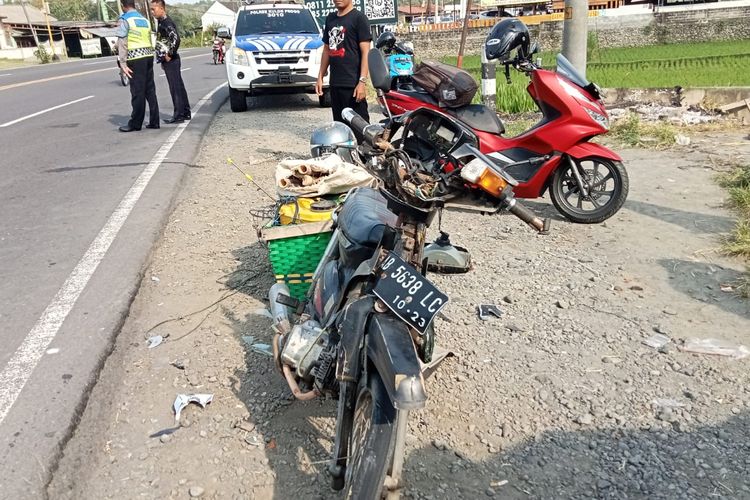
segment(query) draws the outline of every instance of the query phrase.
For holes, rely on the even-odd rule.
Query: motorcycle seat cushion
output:
[[[443,110],[446,111],[474,129],[481,131],[499,135],[505,133],[505,129],[503,123],[494,111],[482,104],[471,104],[463,107]]]
[[[388,210],[385,199],[377,190],[369,188],[359,188],[349,194],[338,217],[338,225],[343,234],[350,242],[360,245],[374,247],[380,242],[386,225],[395,226],[397,216]]]

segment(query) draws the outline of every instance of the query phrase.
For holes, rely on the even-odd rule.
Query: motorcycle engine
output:
[[[322,354],[329,344],[329,334],[315,321],[309,320],[299,324],[295,325],[287,336],[281,355],[281,359],[283,363],[295,369],[297,376],[302,379],[308,381],[316,376],[314,368],[318,365]]]

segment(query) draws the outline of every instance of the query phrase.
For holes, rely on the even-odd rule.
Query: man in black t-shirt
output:
[[[372,38],[366,16],[354,8],[352,0],[333,0],[337,11],[327,16],[323,33],[324,45],[320,70],[316,86],[318,96],[323,95],[323,78],[330,65],[331,72],[329,82],[333,117],[334,121],[344,122],[341,113],[344,108],[350,107],[366,120],[369,121],[366,98],[367,56]]]
[[[173,104],[173,114],[170,119],[166,119],[164,123],[180,123],[191,119],[191,112],[187,94],[181,75],[181,63],[178,51],[180,44],[180,38],[175,23],[166,13],[165,0],[151,0],[151,12],[158,21],[157,33],[160,44],[166,49],[160,60],[166,76]]]

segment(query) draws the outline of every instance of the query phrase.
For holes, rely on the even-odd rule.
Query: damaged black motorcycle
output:
[[[476,135],[454,118],[437,110],[419,109],[384,124],[369,124],[350,109],[344,110],[344,117],[364,141],[358,152],[363,165],[379,182],[379,189],[361,188],[351,191],[335,217],[333,236],[313,277],[313,282],[304,301],[292,299],[284,285],[275,285],[269,294],[276,332],[273,343],[275,361],[297,399],[308,400],[325,394],[338,399],[333,455],[329,466],[334,490],[345,489],[346,498],[365,500],[399,497],[409,411],[424,407],[427,399],[425,379],[447,353],[435,350],[434,319],[450,299],[426,278],[427,262],[423,254],[427,229],[439,211],[459,199],[461,207],[473,203],[486,213],[509,211],[540,232],[546,224],[514,199],[512,188],[516,181],[480,152]],[[390,78],[382,57],[376,48],[367,55],[372,82],[379,93],[389,90]],[[488,195],[465,199],[466,183],[482,186]],[[398,141],[390,142],[397,129],[402,133]],[[445,163],[449,162],[455,167],[446,174]]]

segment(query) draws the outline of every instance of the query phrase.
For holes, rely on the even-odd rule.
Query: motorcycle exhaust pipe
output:
[[[277,302],[277,298],[281,295],[290,296],[290,291],[286,284],[282,283],[276,283],[270,288],[269,293],[270,308],[273,324],[277,331],[283,335],[287,334],[291,329],[291,324],[289,311],[286,305]]]

